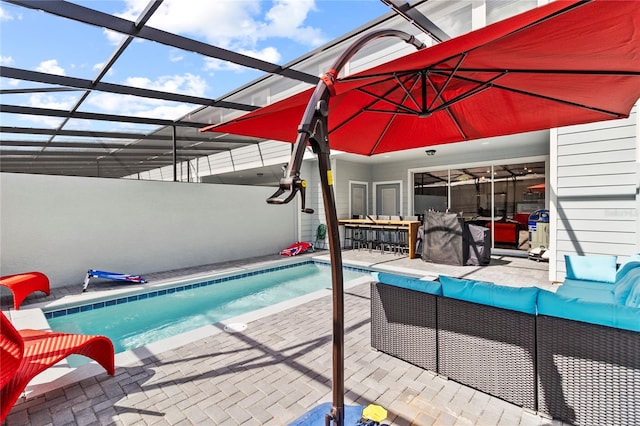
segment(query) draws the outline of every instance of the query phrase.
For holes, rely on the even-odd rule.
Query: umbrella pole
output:
[[[325,422],[327,426],[333,421],[336,426],[344,426],[344,301],[343,270],[337,213],[333,188],[328,131],[328,106],[330,97],[334,89],[333,84],[339,72],[352,56],[366,44],[375,39],[389,36],[398,37],[420,49],[425,45],[411,35],[398,30],[377,30],[362,37],[349,47],[336,61],[333,68],[322,77],[308,103],[298,129],[298,137],[294,145],[290,162],[278,190],[267,202],[273,204],[282,204],[290,202],[299,190],[302,196],[302,212],[313,213],[313,209],[307,209],[304,204],[306,183],[300,177],[300,171],[306,145],[310,144],[318,159],[326,222],[328,233],[330,255],[332,270],[333,318],[333,405],[330,414],[325,415]],[[288,196],[281,198],[288,191]]]
[[[338,223],[330,164],[330,157],[328,152],[318,154],[319,167],[329,241],[330,256],[332,268],[333,321],[333,404],[332,411],[329,417],[339,426],[344,425],[344,313],[343,270]]]

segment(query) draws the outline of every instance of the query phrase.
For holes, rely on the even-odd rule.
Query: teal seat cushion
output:
[[[428,280],[396,274],[381,272],[372,272],[372,275],[375,280],[382,283],[421,292],[437,295],[442,295],[441,287],[441,283],[437,281]]]
[[[630,262],[622,266],[619,272],[622,271],[622,273],[618,273],[616,282],[614,286],[614,292],[616,303],[621,304],[625,304],[634,285],[640,283],[640,261],[633,261],[635,262]]]
[[[537,287],[514,287],[498,285],[492,283],[480,281],[476,281],[454,278],[446,276],[440,276],[440,281],[442,285],[442,291],[444,296],[476,303],[532,314],[536,314],[536,306],[537,294],[539,290]]]
[[[563,282],[561,287],[576,287],[582,289],[588,289],[601,290],[603,289],[609,291],[613,289],[614,284],[610,283],[595,281],[578,280],[569,278],[565,278],[564,282]]]
[[[581,300],[573,298],[567,298],[552,292],[544,290],[540,290],[538,294],[537,306],[539,315],[544,315],[617,328],[635,331],[640,331],[640,309],[620,305]]]
[[[605,282],[610,283],[614,283],[616,278],[617,256],[594,255],[584,256],[575,256],[565,255],[566,277],[570,279]]]
[[[630,290],[625,302],[625,306],[635,308],[640,310],[640,279],[638,279],[633,285]]]
[[[640,254],[634,254],[621,261],[616,274],[616,280],[623,274],[630,269],[640,266]]]
[[[616,303],[612,286],[607,284],[606,287],[601,286],[596,288],[592,288],[562,284],[557,290],[556,293],[565,297],[604,303]]]

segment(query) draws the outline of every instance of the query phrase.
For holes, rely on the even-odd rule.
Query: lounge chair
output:
[[[41,291],[48,295],[50,294],[49,278],[41,272],[28,272],[26,273],[22,273],[0,277],[0,285],[8,288],[12,292],[14,300],[14,309],[18,310],[21,303],[27,296],[36,291]]]
[[[83,355],[93,359],[103,366],[111,376],[115,374],[114,348],[112,342],[107,337],[70,334],[29,329],[17,330],[4,314],[0,312],[0,366],[0,423],[2,423],[15,403],[23,392],[27,385],[35,376],[72,354]]]

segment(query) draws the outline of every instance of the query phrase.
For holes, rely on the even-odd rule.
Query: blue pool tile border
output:
[[[151,291],[131,296],[121,296],[110,299],[62,309],[46,311],[44,313],[46,319],[50,319],[81,312],[85,312],[119,304],[127,303],[184,291],[244,278],[276,271],[298,267],[305,265],[314,264],[318,266],[328,268],[331,266],[329,263],[313,261],[308,261],[276,266],[249,272],[245,272],[235,275],[222,277],[196,283],[192,283],[160,290]],[[353,271],[364,273],[371,273],[370,269],[356,267],[343,265],[343,269]]]

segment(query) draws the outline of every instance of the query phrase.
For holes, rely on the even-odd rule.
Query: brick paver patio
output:
[[[332,362],[331,357],[331,297],[326,297],[249,322],[246,331],[235,333],[222,332],[175,349],[152,355],[131,365],[119,366],[114,377],[102,374],[18,403],[6,420],[6,425],[110,425],[286,425],[319,403],[331,401]],[[388,425],[558,425],[562,424],[456,383],[372,349],[370,345],[369,286],[365,284],[347,290],[345,296],[345,376],[346,404],[380,404],[389,411]]]

